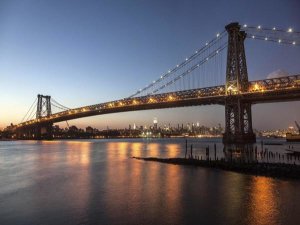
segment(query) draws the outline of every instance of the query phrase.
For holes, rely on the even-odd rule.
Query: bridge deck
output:
[[[72,109],[37,119],[27,121],[16,126],[17,129],[40,124],[61,122],[63,121],[98,115],[121,112],[154,109],[168,108],[190,106],[215,104],[224,105],[226,98],[235,96],[240,98],[242,101],[249,102],[253,104],[271,102],[291,101],[300,100],[300,75],[294,75],[294,76],[254,81],[249,82],[248,91],[243,93],[232,90],[226,93],[225,86],[226,85],[182,91],[172,92],[160,94],[124,99]]]

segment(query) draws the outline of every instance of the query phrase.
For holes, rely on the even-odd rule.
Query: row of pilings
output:
[[[188,144],[187,138],[185,141],[185,154],[184,158],[214,161],[223,160],[232,162],[255,163],[279,163],[296,164],[300,164],[300,154],[294,153],[282,153],[270,151],[268,148],[264,148],[264,143],[261,144],[261,148],[259,151],[257,146],[249,146],[249,145],[234,147],[232,145],[223,147],[223,151],[224,157],[218,157],[217,150],[217,146],[214,142],[212,150],[210,145],[205,146],[205,154],[197,155],[193,144]]]

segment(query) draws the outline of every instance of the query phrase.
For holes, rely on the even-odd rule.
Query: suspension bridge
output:
[[[249,81],[247,67],[244,43],[246,39],[250,39],[268,42],[275,42],[280,45],[293,46],[300,46],[300,33],[290,29],[286,30],[274,28],[267,28],[243,25],[232,23],[226,26],[224,31],[220,32],[210,41],[206,43],[191,55],[155,80],[126,98],[108,102],[71,109],[64,106],[49,96],[39,95],[24,117],[22,122],[12,127],[18,138],[35,139],[51,138],[51,132],[54,123],[91,116],[120,112],[179,107],[216,104],[225,106],[225,132],[223,138],[223,143],[252,143],[256,141],[252,126],[251,104],[300,100],[300,75],[295,75],[263,80]]]

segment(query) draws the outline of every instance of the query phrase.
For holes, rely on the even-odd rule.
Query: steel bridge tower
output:
[[[38,94],[38,100],[37,105],[36,118],[39,119],[44,116],[50,116],[52,112],[51,111],[51,96],[46,96]]]
[[[34,126],[29,129],[26,130],[25,135],[26,136],[31,138],[32,139],[52,139],[52,129],[53,123],[49,123],[45,122],[47,123],[42,123],[38,125]],[[40,93],[37,97],[38,99],[37,104],[36,119],[40,119],[43,117],[48,116],[46,117],[51,116],[52,112],[51,107],[51,96],[45,95],[40,95]]]
[[[254,143],[256,140],[255,134],[253,132],[252,126],[251,103],[244,102],[240,94],[248,91],[248,76],[245,52],[244,41],[246,37],[246,33],[240,30],[240,25],[237,23],[231,23],[225,27],[228,33],[228,46],[227,59],[226,78],[226,82],[225,119],[225,132],[223,136],[223,142],[228,144],[233,143],[241,144],[246,143]]]

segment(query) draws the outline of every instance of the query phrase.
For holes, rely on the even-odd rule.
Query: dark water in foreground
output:
[[[0,142],[0,225],[23,224],[29,225],[42,224],[194,224],[269,224],[300,224],[300,181],[284,180],[263,177],[259,177],[212,169],[164,164],[130,159],[131,156],[180,157],[184,156],[184,139],[148,140],[136,139],[134,140],[102,140],[38,142],[32,141]],[[207,140],[196,140],[195,149],[196,154],[202,154],[201,147],[208,144]],[[218,155],[222,156],[221,144],[218,144]],[[283,146],[274,146],[276,151],[282,151]]]

